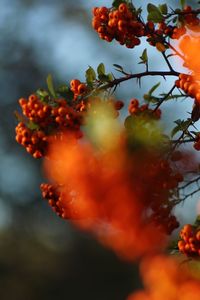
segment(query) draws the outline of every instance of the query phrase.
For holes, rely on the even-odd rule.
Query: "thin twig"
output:
[[[161,99],[153,111],[154,113],[161,105],[172,93],[176,86],[174,85],[166,95],[162,98]]]

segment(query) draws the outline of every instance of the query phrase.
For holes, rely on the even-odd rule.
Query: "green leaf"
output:
[[[27,125],[28,128],[32,130],[38,130],[40,128],[39,125],[31,121],[29,121]]]
[[[168,9],[167,4],[161,4],[160,6],[159,4],[159,9],[162,14],[166,15],[168,13]]]
[[[91,85],[96,78],[96,74],[94,70],[90,65],[89,67],[86,71],[85,75],[86,81],[88,85]]]
[[[178,119],[178,121],[177,119],[174,123],[178,125],[174,127],[171,133],[171,137],[172,137],[179,131],[184,131],[188,128],[191,123],[191,119],[183,120]]]
[[[146,50],[145,48],[141,56],[140,55],[141,62],[140,60],[139,64],[147,64],[148,62],[147,48]]]
[[[172,23],[176,24],[174,23],[176,23],[178,18],[176,17],[175,16],[172,20]]]
[[[151,95],[152,95],[155,90],[160,86],[160,82],[159,82],[153,86],[149,91],[148,94]]]
[[[182,8],[183,9],[186,3],[186,1],[184,0],[180,0],[180,4]]]
[[[133,126],[134,128],[134,122],[135,124],[134,120],[134,116],[129,116],[125,119],[124,124],[124,125],[127,130],[131,130],[132,128]]]
[[[46,90],[40,89],[36,91],[36,93],[39,97],[44,98],[49,96],[49,94]]]
[[[118,8],[121,3],[126,3],[126,1],[122,0],[114,0],[112,4],[112,7],[117,8]]]
[[[159,9],[154,5],[150,3],[147,5],[147,9],[148,13],[150,13],[154,11],[159,11]]]
[[[147,18],[149,22],[150,21],[153,21],[155,23],[159,23],[163,21],[163,17],[161,13],[158,11],[154,11],[149,13]]]
[[[111,73],[107,74],[108,75],[105,74],[99,75],[99,80],[102,82],[109,82],[113,80],[113,77]]]
[[[64,84],[60,86],[59,87],[56,91],[57,93],[63,97],[67,98],[67,101],[71,101],[73,99],[74,95],[70,88],[65,84]]]
[[[27,119],[26,121],[26,118],[17,111],[14,111],[14,114],[16,118],[19,122],[26,123]]]
[[[194,226],[196,227],[200,227],[200,215],[198,215],[195,221]]]
[[[146,102],[156,104],[160,101],[159,98],[153,96],[148,94],[144,94],[144,96],[143,97]]]
[[[186,97],[184,96],[179,94],[175,95],[176,94],[172,95],[171,95],[166,98],[165,99],[165,101],[173,99],[176,99]],[[159,95],[163,97],[166,97],[167,94],[164,93],[162,94]]]
[[[97,68],[97,71],[98,75],[104,75],[105,73],[105,67],[103,63],[100,63]]]
[[[171,132],[171,137],[173,138],[176,134],[176,133],[180,131],[180,126],[178,125],[176,126],[175,126]]]
[[[48,89],[51,94],[55,99],[56,97],[56,95],[53,83],[52,75],[50,74],[48,75],[46,80]]]
[[[110,73],[107,74],[108,81],[112,81],[113,79],[113,75]]]
[[[147,6],[148,15],[147,19],[149,20],[147,21],[152,21],[156,23],[161,22],[163,19],[163,17],[161,13],[159,8],[154,5],[150,3]]]
[[[113,64],[113,65],[118,71],[122,71],[123,73],[123,67],[122,66],[117,64]]]

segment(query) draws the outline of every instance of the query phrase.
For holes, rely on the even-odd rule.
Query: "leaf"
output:
[[[147,9],[148,13],[150,13],[154,11],[159,11],[159,9],[154,5],[150,3],[147,5]]]
[[[149,91],[148,94],[151,95],[152,95],[153,92],[160,86],[160,82],[159,82],[153,86]]]
[[[113,65],[118,71],[122,71],[123,73],[123,67],[122,66],[117,64],[113,64]]]
[[[186,130],[191,123],[191,119],[187,119],[187,120],[182,122],[181,125],[181,130],[184,131]]]
[[[135,124],[134,120],[134,116],[130,116],[126,117],[126,118],[124,122],[124,125],[127,130],[131,130],[132,128],[133,126],[134,128],[134,122]]]
[[[19,122],[26,123],[27,119],[26,121],[26,118],[17,111],[14,111],[14,114],[16,118]]]
[[[85,76],[87,84],[91,85],[96,78],[96,74],[94,70],[90,65],[89,67],[86,71]]]
[[[56,95],[53,83],[52,75],[50,74],[48,75],[46,80],[48,89],[51,94],[55,99],[56,97]]]
[[[105,67],[103,63],[100,63],[97,68],[97,71],[98,75],[104,75],[105,73]]]
[[[28,128],[32,130],[38,130],[40,128],[39,125],[31,121],[29,121],[27,125]]]
[[[177,17],[174,17],[172,20],[173,23],[175,24],[177,21]]]
[[[155,23],[159,23],[163,21],[163,17],[161,13],[158,11],[154,11],[149,13],[147,18],[149,22],[150,21],[153,21]]]
[[[176,123],[174,124],[180,125],[182,121],[183,120],[179,119],[173,122]]]
[[[107,74],[108,75],[105,74],[99,75],[99,80],[102,82],[109,82],[113,80],[113,77],[111,73]]]
[[[165,99],[165,101],[173,99],[176,99],[184,97],[185,96],[181,95],[177,94],[178,95],[171,95],[166,98]],[[160,94],[160,96],[164,97],[166,97],[167,94],[163,93],[165,94]]]
[[[180,4],[182,8],[183,9],[186,3],[186,1],[184,0],[180,0]]]
[[[126,1],[122,0],[114,0],[112,4],[112,7],[118,8],[121,3],[126,3]]]
[[[156,23],[161,22],[163,19],[163,17],[159,9],[159,8],[154,5],[150,3],[147,6],[148,15],[147,19],[149,20],[147,21],[152,21]]]
[[[168,13],[168,9],[167,4],[160,4],[159,7],[160,12],[165,15]]]
[[[193,122],[195,122],[199,120],[200,118],[200,106],[197,101],[196,103],[195,101],[195,103],[192,110],[191,118]]]
[[[110,73],[107,74],[108,81],[112,81],[113,79],[113,75]]]
[[[173,138],[176,134],[179,130],[180,132],[180,126],[178,125],[176,126],[175,126],[171,132],[171,137]]]
[[[141,56],[140,55],[141,62],[140,60],[139,64],[147,64],[148,62],[148,60],[147,49],[145,48]]]
[[[200,227],[200,215],[198,215],[195,221],[194,226],[196,227]]]
[[[171,137],[172,137],[179,131],[184,131],[188,128],[191,123],[191,119],[183,120],[178,119],[178,121],[177,119],[174,123],[178,125],[174,127],[171,133]]]
[[[46,90],[40,89],[36,91],[36,93],[39,97],[44,98],[49,96],[49,94]]]
[[[65,84],[64,84],[60,86],[59,87],[56,91],[57,93],[63,97],[68,98],[66,99],[71,101],[73,99],[74,95],[70,88]]]
[[[160,100],[158,97],[155,97],[149,94],[144,94],[143,96],[144,100],[148,103],[158,104]]]

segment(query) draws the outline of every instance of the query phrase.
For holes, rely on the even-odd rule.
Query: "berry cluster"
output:
[[[87,87],[85,83],[81,83],[80,80],[76,79],[72,79],[74,80],[71,80],[70,85],[71,91],[72,91],[74,95],[74,100],[75,100],[79,97],[77,96],[81,96],[84,95],[87,91]]]
[[[196,81],[195,80],[193,76],[185,74],[180,74],[179,77],[179,79],[175,81],[176,87],[180,88],[189,96],[193,98],[199,103],[200,103],[200,84]]]
[[[67,217],[64,211],[63,206],[62,198],[62,194],[60,191],[58,186],[55,186],[50,184],[42,183],[40,186],[40,188],[42,192],[42,197],[47,200],[49,204],[56,213],[59,216],[63,218],[67,218]]]
[[[66,99],[56,99],[52,102],[45,102],[36,95],[34,93],[28,97],[28,100],[22,97],[19,101],[23,114],[27,119],[23,122],[19,123],[16,128],[16,141],[20,144],[25,147],[27,151],[35,158],[39,158],[45,155],[47,149],[48,143],[48,137],[53,135],[57,135],[57,133],[69,130],[76,134],[77,138],[81,136],[80,127],[82,123],[82,117],[81,110],[84,104],[83,102],[76,105],[74,108],[68,105]],[[28,124],[34,124],[33,128]]]
[[[190,6],[185,6],[183,10],[184,13],[186,13],[184,16],[184,21],[186,25],[189,29],[193,29],[193,27],[198,26],[200,25],[200,20],[197,15],[197,14],[192,13],[192,7]],[[199,11],[200,13],[200,10],[198,10]]]
[[[144,104],[140,106],[139,107],[139,102],[138,100],[134,98],[135,99],[131,99],[129,105],[128,110],[131,115],[139,115],[150,116],[152,118],[156,119],[160,119],[161,115],[161,111],[162,110],[158,109],[154,111],[155,110],[150,109],[148,104]]]
[[[169,213],[168,211],[168,207],[158,212],[154,213],[152,217],[153,221],[156,225],[157,226],[167,234],[171,234],[173,231],[174,230],[178,228],[180,224],[179,223],[174,215],[171,215],[170,211]]]
[[[187,255],[188,256],[194,257],[196,256],[200,256],[200,229],[196,227],[186,223],[180,232],[180,234],[181,240],[179,240],[178,245],[179,251]]]
[[[158,24],[158,25],[157,29],[152,21],[148,21],[145,26],[145,31],[147,36],[147,40],[151,46],[156,46],[157,49],[162,52],[166,50],[165,42],[165,38],[168,37],[169,37],[172,39],[179,39],[184,33],[185,35],[186,30],[184,26],[179,27],[170,25],[167,25],[164,21]]]
[[[186,29],[182,24],[180,27],[169,25],[168,25],[164,22],[163,22],[159,23],[157,34],[158,32],[160,35],[163,34],[170,37],[172,39],[178,39],[186,33]]]
[[[193,146],[197,151],[200,151],[200,133],[198,133],[195,139],[195,142]]]
[[[136,13],[133,8],[129,7],[126,3],[121,3],[117,9],[113,8],[109,9],[105,7],[95,7],[93,10],[93,14],[94,16],[92,21],[92,25],[94,29],[98,32],[100,38],[110,42],[114,39],[118,41],[122,45],[126,45],[127,48],[133,48],[141,43],[139,37],[142,37],[144,34],[144,26],[138,19]]]
[[[77,212],[77,208],[75,208],[74,201],[76,201],[76,199],[75,199],[72,191],[68,191],[65,185],[51,185],[53,184],[42,183],[40,186],[43,198],[48,201],[48,203],[56,214],[63,219],[73,220],[77,220],[81,218]]]
[[[34,158],[40,158],[45,154],[47,146],[47,137],[44,132],[45,131],[39,130],[34,130],[34,131],[30,129],[22,122],[20,122],[16,127],[16,141],[20,144],[26,148],[27,152],[31,154]]]
[[[173,208],[173,204],[170,200],[170,194],[172,190],[177,188],[179,183],[183,181],[183,176],[179,173],[175,173],[167,160],[159,160],[151,165],[149,164],[148,179],[151,184],[149,184],[148,188],[145,192],[148,197],[148,202],[152,211],[152,215],[151,218],[153,222],[168,234],[171,234],[172,231],[178,227],[179,227],[179,223],[176,218],[172,213]],[[146,189],[145,185],[143,189]]]

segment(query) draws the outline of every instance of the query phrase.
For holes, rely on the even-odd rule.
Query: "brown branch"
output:
[[[195,142],[195,137],[194,139],[190,139],[181,141],[179,139],[177,140],[171,140],[171,144],[172,142],[174,144],[178,142],[180,144],[188,143]]]
[[[181,142],[181,141],[184,137],[187,132],[189,127],[193,124],[193,122],[191,119],[190,122],[188,125],[183,131],[181,135],[175,143],[171,150],[171,154]]]
[[[179,188],[179,190],[185,189],[187,187],[192,184],[196,182],[196,183],[200,180],[200,176],[198,176],[198,177],[192,180],[191,180],[187,183]]]
[[[166,95],[162,98],[161,99],[153,111],[155,112],[161,105],[171,94],[176,87],[175,84]]]
[[[112,81],[104,85],[100,86],[97,90],[101,90],[116,86],[120,84],[120,83],[131,79],[135,79],[135,78],[139,79],[146,76],[163,76],[161,77],[170,76],[176,76],[178,77],[180,73],[173,70],[174,71],[148,71],[140,73],[134,74],[130,74],[124,77],[119,78]]]
[[[165,42],[168,46],[168,47],[174,51],[177,56],[178,56],[183,60],[185,60],[185,57],[177,50],[168,42],[166,40]]]
[[[188,12],[186,11],[187,12],[183,11],[176,12],[174,11],[173,13],[169,13],[165,18],[166,19],[170,18],[171,16],[180,15],[190,15],[191,14],[196,15],[200,14],[200,9],[196,9],[198,10],[192,10]]]

